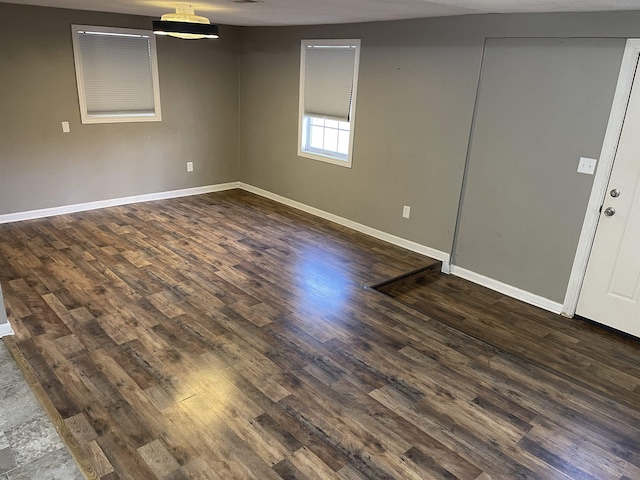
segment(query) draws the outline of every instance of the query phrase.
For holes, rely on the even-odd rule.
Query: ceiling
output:
[[[625,10],[640,10],[640,0],[413,0],[209,0],[193,0],[192,4],[197,14],[208,17],[213,23],[248,26],[267,25],[298,25],[343,23],[474,14],[501,13],[616,11]],[[0,0],[0,2],[143,15],[157,17],[175,10],[176,2],[157,0]]]

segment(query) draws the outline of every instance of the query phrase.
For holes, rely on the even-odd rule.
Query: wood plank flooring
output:
[[[554,316],[461,281],[430,272],[382,288],[397,299],[363,287],[436,262],[239,190],[215,194],[119,207],[0,226],[0,278],[17,345],[98,478],[103,479],[470,479],[640,479],[640,348],[637,342],[577,321]]]
[[[617,402],[635,409],[640,406],[640,344],[638,340],[628,336],[606,330],[602,327],[583,321],[567,321],[558,316],[536,309],[495,292],[479,288],[475,285],[460,278],[441,274],[438,268],[429,267],[423,272],[383,286],[377,289],[435,319],[507,353],[518,361],[529,364],[568,381],[599,392]]]

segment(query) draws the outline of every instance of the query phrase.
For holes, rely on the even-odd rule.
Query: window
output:
[[[353,121],[355,112],[360,40],[303,40],[301,48],[299,141],[298,155],[334,164],[351,167],[353,144]]]
[[[155,40],[151,31],[104,27],[72,25],[73,46],[82,123],[148,122],[161,120],[160,100]]]

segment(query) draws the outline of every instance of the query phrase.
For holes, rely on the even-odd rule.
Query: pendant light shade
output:
[[[192,5],[188,4],[178,4],[176,7],[176,12],[163,15],[159,21],[153,21],[153,30],[156,35],[167,35],[184,39],[219,38],[217,25],[210,24],[209,18],[195,15]]]

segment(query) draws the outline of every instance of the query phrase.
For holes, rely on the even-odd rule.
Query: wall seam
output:
[[[471,150],[476,123],[476,116],[479,100],[479,95],[482,81],[484,65],[484,61],[487,45],[487,37],[484,41],[480,63],[476,93],[468,142],[464,168],[456,217],[454,233],[450,253],[450,266],[454,266],[455,262],[456,252],[460,230],[460,225],[467,181],[470,162],[470,158]]]

